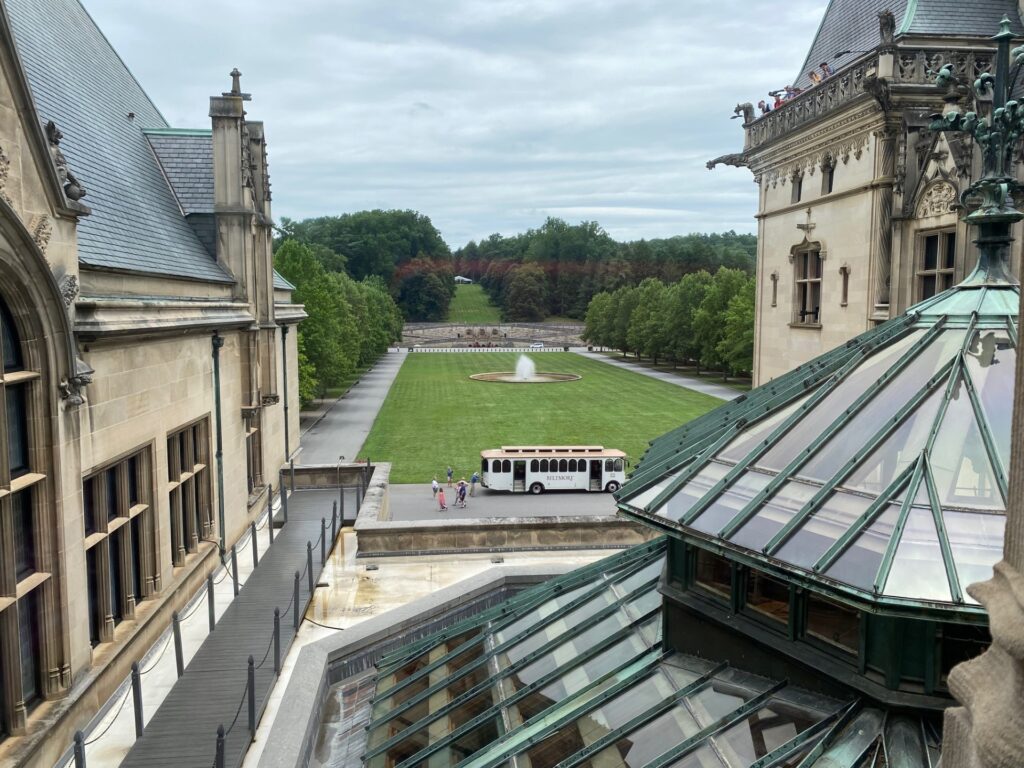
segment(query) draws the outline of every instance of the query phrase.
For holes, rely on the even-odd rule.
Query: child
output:
[[[460,481],[457,490],[457,502],[460,507],[465,508],[466,506],[466,499],[467,485],[464,481]]]
[[[445,511],[448,509],[446,503],[444,488],[439,488],[436,496],[439,503],[440,510]]]
[[[432,482],[432,489],[433,497],[437,498],[436,497],[440,488],[438,481],[435,475]]]
[[[453,468],[449,465],[446,470],[447,476],[447,483],[448,487],[453,487]]]

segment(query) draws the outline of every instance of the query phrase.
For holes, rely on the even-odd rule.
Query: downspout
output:
[[[219,353],[224,344],[224,338],[215,331],[212,337],[212,351],[215,397],[216,446],[215,459],[217,467],[219,539],[219,546],[222,563],[224,559],[225,547],[225,513],[223,459],[223,446],[221,400],[220,369]]]
[[[289,410],[287,360],[287,343],[288,325],[282,325],[282,362],[283,384],[284,416],[284,435],[285,461],[287,462],[290,456],[289,439]]]

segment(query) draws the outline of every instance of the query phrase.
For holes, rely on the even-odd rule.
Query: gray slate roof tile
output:
[[[61,147],[72,170],[85,186],[91,215],[80,220],[78,234],[80,262],[91,266],[123,269],[220,282],[232,282],[232,278],[212,258],[186,221],[142,130],[168,127],[166,121],[77,0],[4,0],[21,60],[41,121],[53,120],[65,135]]]

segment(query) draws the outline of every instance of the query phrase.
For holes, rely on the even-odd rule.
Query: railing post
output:
[[[331,547],[332,551],[337,540],[338,526],[337,503],[335,502],[333,511],[332,512],[332,517],[331,528],[332,530]]]
[[[308,589],[310,597],[313,595],[314,583],[312,551],[312,545],[310,541],[307,541],[307,573]]]
[[[259,563],[257,541],[257,531],[255,522],[251,522],[250,525],[252,548],[253,565],[254,571],[258,566]]]
[[[342,520],[344,520],[345,500],[345,490],[343,486],[340,490],[339,499],[339,505],[340,503],[339,512],[340,516]]]
[[[280,646],[280,611],[278,607],[275,607],[274,612],[274,671],[278,677],[281,671]]]
[[[326,562],[326,520],[322,516],[321,521],[321,566],[324,566]]]
[[[214,585],[213,575],[207,575],[207,592],[208,614],[209,631],[211,634],[214,630],[216,621],[215,616]]]
[[[296,570],[294,574],[293,607],[293,627],[296,632],[298,631],[299,623],[299,603],[300,581],[300,573]]]
[[[75,768],[86,768],[86,760],[84,739],[84,735],[82,731],[76,731],[74,735],[73,744],[73,760]]]
[[[268,484],[269,497],[268,510],[268,517],[269,537],[270,543],[272,546],[274,539],[274,521],[273,498],[273,492],[272,485]]]
[[[223,724],[220,724],[217,729],[216,750],[214,768],[224,768],[225,764],[225,734]]]
[[[294,459],[289,459],[290,475],[290,489],[293,493],[295,490],[295,476]]]
[[[178,612],[175,611],[172,615],[172,626],[173,638],[175,649],[175,656],[177,676],[179,679],[183,674],[184,668],[182,643],[180,625],[180,618]]]
[[[238,568],[237,559],[237,553],[236,546],[232,544],[231,551],[231,564],[233,587],[233,594],[237,597],[239,593]]]
[[[279,491],[282,507],[283,523],[287,525],[288,519],[288,515],[287,494],[285,489],[284,472],[282,469],[279,474]]]
[[[248,724],[250,733],[251,741],[255,741],[256,719],[255,688],[255,668],[253,655],[249,655],[248,660],[247,678],[248,704]]]
[[[141,677],[138,662],[133,662],[131,668],[131,680],[133,700],[134,715],[136,739],[141,738],[143,731],[143,721],[142,698]]]

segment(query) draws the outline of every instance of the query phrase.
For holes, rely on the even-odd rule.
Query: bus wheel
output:
[[[619,483],[615,481],[612,481],[607,484],[606,489],[607,492],[612,493],[618,491],[620,486]]]
[[[529,489],[531,494],[538,495],[544,492],[544,486],[540,483],[536,482],[531,485]]]

